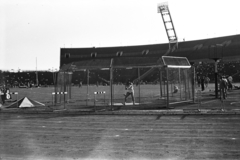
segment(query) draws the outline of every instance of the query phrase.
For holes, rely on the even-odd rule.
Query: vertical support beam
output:
[[[111,110],[113,110],[113,87],[112,84],[113,86],[112,81],[113,72],[112,74],[113,70],[111,66],[110,71],[110,100]]]
[[[52,106],[54,106],[54,97],[56,93],[57,92],[53,92],[52,95]]]
[[[69,101],[71,99],[71,95],[73,94],[71,94],[72,84],[72,78],[73,72],[69,72],[69,92],[68,90],[69,96]]]
[[[185,69],[183,69],[184,81],[185,97],[185,100],[187,100],[187,74]]]
[[[61,73],[60,76],[60,88],[59,92],[62,92],[63,90],[63,84],[64,84],[63,80],[63,76],[64,76],[63,72],[59,72]],[[62,96],[63,95],[59,94],[59,101],[60,105],[62,101]]]
[[[59,77],[59,73],[57,77],[57,73],[55,73],[55,76],[54,79],[56,80],[54,81],[54,91],[55,93],[57,92],[57,83],[58,83],[58,80],[57,79]],[[55,105],[57,103],[57,95],[55,95]],[[60,72],[59,72],[60,73]]]
[[[105,104],[105,90],[104,92],[104,106]]]
[[[166,68],[166,75],[167,81],[166,79],[167,83],[167,108],[169,108],[169,73],[167,65]]]
[[[188,81],[187,82],[188,86],[189,100],[191,99],[191,87],[190,89],[191,85],[192,77],[191,78],[192,74],[191,69],[187,70]]]
[[[36,85],[38,88],[39,84],[38,77],[37,64],[37,56],[36,59]]]
[[[193,82],[192,87],[193,87],[192,90],[193,99],[193,103],[195,103],[195,93],[196,81],[195,83],[196,78],[195,71],[195,67],[193,63],[192,66],[192,71],[193,69],[192,74],[193,72],[192,79],[192,84]]]
[[[181,71],[179,67],[179,86],[180,96],[180,100],[182,100],[182,96],[181,91],[182,91],[181,82]]]
[[[94,110],[96,113],[96,94],[94,92]]]
[[[114,87],[114,69],[112,67],[112,100],[114,104],[114,92],[115,94]]]
[[[18,92],[14,92],[16,93],[16,100],[18,103]]]
[[[88,107],[89,94],[89,69],[87,69],[87,95],[86,104]]]
[[[218,59],[215,59],[215,98],[218,98],[218,66],[217,68],[218,63]]]
[[[160,83],[159,82],[160,86],[160,97],[158,98],[162,98],[163,94],[162,96],[162,72],[160,68],[159,70],[159,77],[160,75],[159,79]]]
[[[139,94],[139,106],[141,101],[140,90],[140,68],[138,66],[138,80]]]
[[[66,72],[64,70],[64,76],[63,74],[64,78],[63,76],[64,82],[64,91],[63,92],[65,93],[66,92],[66,87],[65,74]],[[65,103],[66,99],[65,98],[66,98],[65,94],[64,95],[63,93],[64,97],[64,110],[65,108]]]
[[[164,97],[165,95],[166,97],[166,84],[164,79],[163,84]]]
[[[113,65],[113,59],[111,59],[110,70],[110,100],[111,110],[113,110],[113,89],[112,85],[113,79],[113,68],[112,63]]]

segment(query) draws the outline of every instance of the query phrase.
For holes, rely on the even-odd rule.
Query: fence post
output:
[[[54,105],[54,99],[55,95],[54,97],[55,93],[56,92],[52,92],[52,105]]]
[[[94,92],[94,110],[96,113],[96,96],[97,92]]]
[[[169,73],[168,68],[166,65],[166,71],[167,85],[167,108],[169,108],[169,74],[168,71]]]

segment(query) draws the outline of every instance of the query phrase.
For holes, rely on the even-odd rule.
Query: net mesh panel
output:
[[[125,86],[128,81],[133,82],[133,80],[137,78],[137,68],[127,68],[129,69],[124,68],[120,68],[118,69],[114,69],[113,74],[113,101],[115,105],[118,104],[122,105],[124,102]],[[136,83],[133,85],[135,93],[134,91],[135,96],[134,96],[136,100],[134,101],[138,100],[136,98],[137,91],[138,92],[136,87]],[[132,102],[131,98],[129,97],[127,102]]]
[[[167,93],[169,93],[169,99],[170,103],[190,100],[192,97],[192,90],[191,69],[187,68],[168,68],[168,78],[167,75],[167,67],[163,67],[163,63],[161,59],[155,57],[145,58],[144,57],[134,58],[119,58],[113,61],[113,83],[112,87],[113,105],[118,105],[123,106],[126,91],[125,90],[125,84],[129,81],[133,82],[134,92],[134,97],[136,105],[131,107],[138,107],[138,109],[158,109],[167,105]],[[91,61],[78,62],[63,66],[63,69],[59,72],[56,85],[55,92],[68,92],[64,99],[69,102],[66,106],[73,108],[82,108],[93,109],[96,105],[98,108],[109,106],[111,101],[110,72],[109,67],[111,60],[103,60],[103,67],[97,67],[102,63],[97,60],[97,66],[94,66],[94,60],[89,60]],[[183,59],[174,59],[166,59],[167,64],[184,66],[189,64]],[[63,103],[64,95],[56,95],[56,102]],[[129,106],[133,105],[131,95],[125,100]],[[106,94],[101,94],[104,90]],[[178,91],[174,91],[177,87]],[[98,94],[94,94],[94,92],[98,92]]]
[[[131,95],[126,98],[125,110],[126,109],[134,108],[139,109],[159,109],[159,107],[165,107],[166,105],[166,99],[161,96],[160,75],[160,69],[157,67],[147,67],[142,68],[138,67],[140,68],[126,68],[116,69],[115,68],[113,77],[114,81],[114,89],[113,94],[114,92],[114,96],[113,104],[116,105],[123,105],[125,101],[125,95],[127,91],[125,88],[127,86],[125,86],[128,81],[133,82],[134,93],[134,97],[135,105],[133,105],[133,101]]]
[[[71,98],[71,92],[72,72],[66,72],[60,71],[57,76],[57,83],[55,87],[55,93],[58,92],[67,92],[66,96],[65,94],[55,94],[55,103],[63,103],[65,98],[65,101],[69,101]]]
[[[193,82],[191,76],[192,78],[192,70],[187,68],[168,68],[168,79],[167,77],[167,73],[166,69],[162,71],[163,73],[163,82],[162,80],[163,86],[163,96],[166,97],[167,97],[167,87],[168,87],[169,101],[170,104],[173,103],[192,100],[193,96]],[[168,85],[167,84],[167,78],[168,80]]]

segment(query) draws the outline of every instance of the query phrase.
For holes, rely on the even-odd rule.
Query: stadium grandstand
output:
[[[68,64],[75,64],[75,62],[98,59],[124,58],[129,57],[143,57],[147,58],[154,57],[161,57],[165,55],[170,56],[187,57],[191,64],[195,66],[196,71],[196,75],[206,75],[210,78],[210,82],[214,82],[214,68],[215,70],[214,61],[215,58],[220,59],[218,63],[218,75],[226,75],[233,76],[234,81],[239,83],[240,79],[240,59],[239,55],[240,51],[240,35],[233,35],[229,36],[221,37],[199,40],[178,42],[178,48],[169,48],[169,43],[161,44],[144,45],[134,46],[115,47],[89,48],[61,48],[60,57],[60,68]],[[105,84],[109,81],[109,71],[98,70],[94,70],[89,73],[91,78],[89,83],[92,84],[96,83],[96,81]],[[142,69],[141,73],[146,73],[144,77],[141,78],[144,83],[155,83],[159,77],[158,74],[159,74],[157,70]],[[113,81],[119,83],[123,83],[128,75],[136,75],[137,78],[137,72],[129,70],[115,69],[113,75],[126,75],[121,77],[121,79]],[[86,71],[81,71],[75,70],[72,81],[75,84],[80,81],[86,84]],[[117,76],[113,77],[116,78]]]
[[[37,72],[32,70],[19,70],[16,72],[15,72],[11,70],[2,70],[1,72],[0,70],[1,76],[1,83],[11,88],[17,87],[21,87],[25,88],[37,86],[49,86],[54,85],[54,79],[56,79],[56,73],[58,72],[53,72],[45,70],[38,70]]]

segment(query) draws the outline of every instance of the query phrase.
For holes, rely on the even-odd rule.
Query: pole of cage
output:
[[[195,67],[196,66],[192,65],[193,73],[192,79],[193,78],[192,84],[193,82],[192,86],[193,88],[192,89],[193,99],[193,103],[195,103],[195,82],[196,84],[195,80],[196,76],[195,75]]]
[[[184,87],[185,91],[184,89],[185,93],[185,100],[187,100],[187,75],[186,70],[183,69],[184,83]]]
[[[57,85],[58,81],[56,80],[54,83],[54,91],[56,94],[57,90]],[[55,103],[56,105],[57,102],[57,96],[54,97]]]
[[[114,104],[114,93],[115,95],[114,90],[114,77],[113,79],[114,75],[114,69],[112,69],[112,94],[113,92],[112,96],[112,100]]]
[[[53,92],[52,95],[52,104],[54,107],[54,97],[56,97],[55,94],[57,92]]]
[[[64,94],[66,92],[66,87],[65,74],[67,72],[64,71],[63,79],[64,79]],[[65,108],[65,98],[66,98],[65,94],[63,95],[64,97],[64,110]]]
[[[166,65],[166,75],[167,81],[166,79],[167,83],[167,102],[166,107],[169,108],[169,85],[168,87],[169,83],[169,75],[168,71],[169,73],[168,68]]]
[[[68,69],[66,73],[65,71],[65,77],[66,81],[65,79],[66,83],[65,81],[66,85],[66,90],[65,88],[64,92],[69,92],[69,76]],[[69,100],[69,95],[65,95],[66,97],[66,102],[70,101]]]
[[[191,91],[189,83],[190,83],[191,79],[190,75],[191,75],[187,69],[186,73],[187,71],[187,83],[188,93],[188,97],[189,101],[191,97]]]
[[[86,102],[86,106],[88,106],[89,92],[89,70],[87,68],[87,93]]]
[[[96,94],[94,92],[94,110],[96,113]]]
[[[110,71],[110,100],[111,110],[113,110],[113,85],[112,87],[113,83],[112,85],[113,80],[112,82],[113,75],[112,71],[113,73],[113,69],[111,66]]]
[[[104,96],[104,105],[106,105],[105,102],[105,93]]]
[[[69,77],[69,92],[68,90],[69,95],[69,99],[71,99],[71,93],[72,87],[71,89],[72,85],[72,78],[73,72],[70,72]]]
[[[164,96],[166,96],[166,89],[165,91],[166,87],[165,80],[163,82],[163,86]]]
[[[159,99],[162,98],[162,72],[159,68],[159,77],[160,75],[159,79],[160,83],[159,81],[160,88],[160,92],[159,95],[160,95]]]
[[[57,91],[62,91],[62,87],[63,85],[62,81],[63,77],[62,72],[59,72],[59,76],[58,80]],[[57,103],[58,101],[60,105],[61,103],[61,95],[60,95],[58,96],[57,97]]]
[[[139,94],[139,105],[141,101],[140,88],[140,68],[138,66],[138,80]]]
[[[218,59],[214,59],[215,61],[215,74],[214,72],[215,78],[215,98],[218,98],[218,79],[217,81],[218,77],[218,66],[217,68],[218,63]]]
[[[182,94],[181,91],[182,93],[181,81],[181,77],[180,72],[181,74],[180,69],[179,67],[179,86],[180,96],[180,100],[182,100]]]

